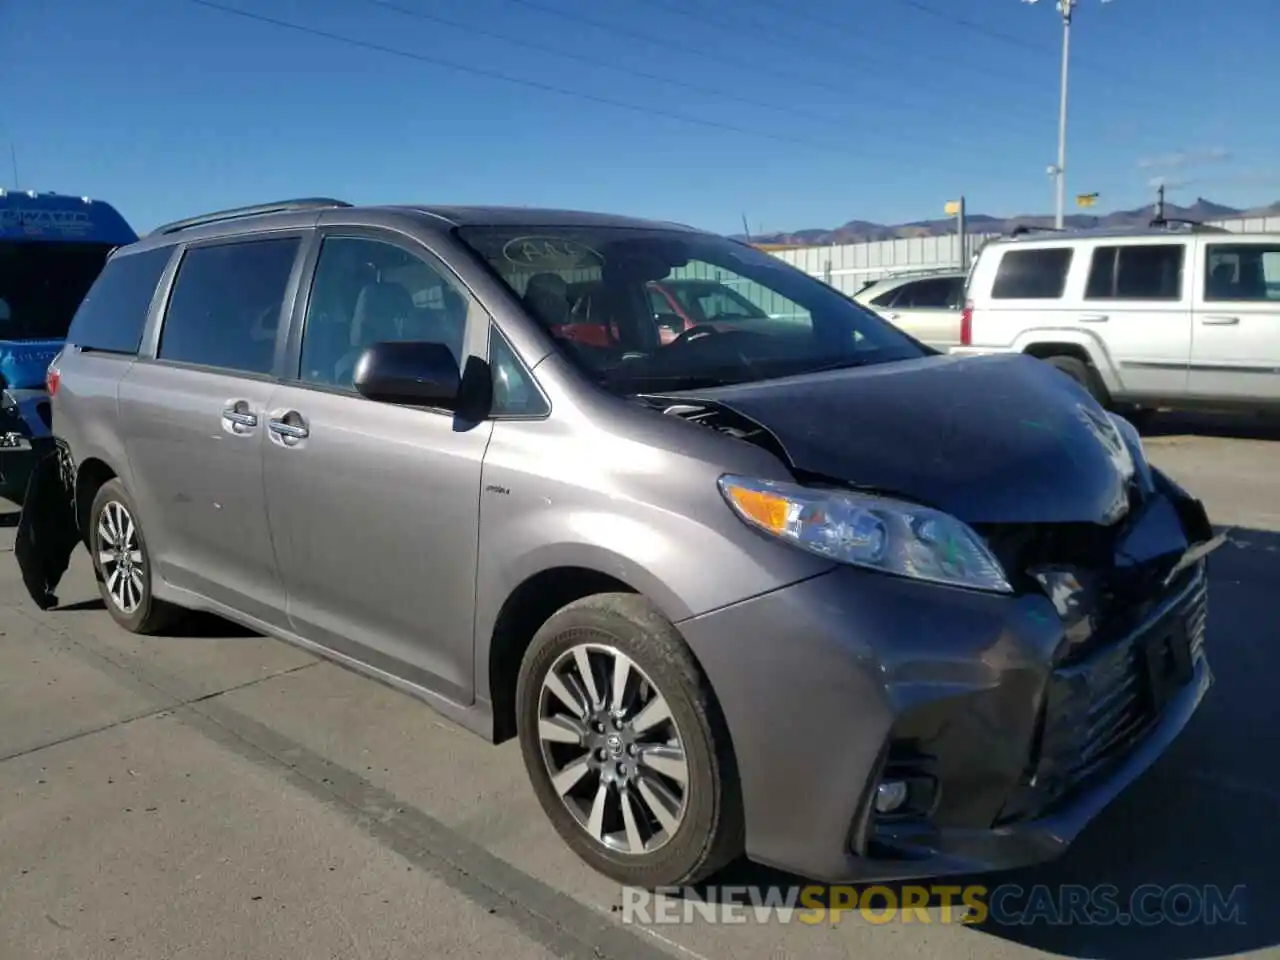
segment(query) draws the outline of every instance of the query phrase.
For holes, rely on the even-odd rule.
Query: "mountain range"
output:
[[[808,228],[799,230],[738,237],[760,245],[811,246],[954,234],[956,227],[955,218],[948,217],[896,225],[888,225],[855,219],[835,228]],[[1188,206],[1165,203],[1166,218],[1207,221],[1246,217],[1280,216],[1280,201],[1259,207],[1239,209],[1200,198]],[[1065,226],[1072,228],[1128,228],[1145,226],[1154,215],[1154,205],[1097,215],[1069,214],[1065,219]],[[1053,216],[1044,214],[1004,217],[966,213],[966,228],[970,234],[1005,234],[1020,225],[1038,227],[1053,226]]]

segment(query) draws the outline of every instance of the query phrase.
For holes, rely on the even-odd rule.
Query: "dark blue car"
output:
[[[137,234],[115,208],[99,200],[59,194],[0,190],[0,495],[21,501],[33,461],[51,441],[46,376],[49,364],[62,347],[70,321],[88,289],[99,274],[111,249],[137,241]]]

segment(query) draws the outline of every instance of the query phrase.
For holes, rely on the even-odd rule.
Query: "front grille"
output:
[[[1207,627],[1207,592],[1202,585],[1199,596],[1199,601],[1188,620],[1188,630],[1192,656],[1197,662],[1204,657],[1204,649]]]
[[[1197,570],[1194,578],[1127,635],[1080,662],[1055,670],[1048,685],[1039,755],[1029,784],[1043,797],[1054,799],[1127,752],[1159,719],[1161,706],[1149,676],[1149,644],[1172,636],[1177,643],[1184,628],[1192,665],[1203,656],[1207,611],[1206,579],[1202,570]]]

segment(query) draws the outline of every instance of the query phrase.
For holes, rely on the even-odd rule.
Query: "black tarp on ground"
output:
[[[46,610],[57,605],[58,599],[53,593],[69,566],[71,557],[80,539],[74,504],[74,466],[68,448],[58,439],[52,450],[40,459],[32,470],[16,534],[14,553],[21,570],[24,583],[36,604]]]

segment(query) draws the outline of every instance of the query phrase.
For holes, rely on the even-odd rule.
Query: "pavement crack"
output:
[[[318,659],[286,669],[274,672],[234,685],[183,701],[180,705],[185,706],[212,700],[225,695],[254,687],[264,682],[288,676],[320,665],[324,662]]]
[[[184,700],[171,699],[167,702],[148,710],[138,712],[108,723],[89,728],[7,754],[0,755],[0,763],[24,757],[48,749],[128,725],[137,721],[173,713],[185,707],[215,699],[224,695],[253,687],[265,681],[289,675],[311,667],[319,665],[320,661],[314,661],[199,696]],[[161,690],[167,696],[171,696],[165,691]]]
[[[179,704],[168,704],[128,716],[113,722],[81,730],[75,733],[37,744],[8,754],[0,755],[0,763],[22,758],[42,751],[127,725],[136,721],[153,717],[173,711]]]

